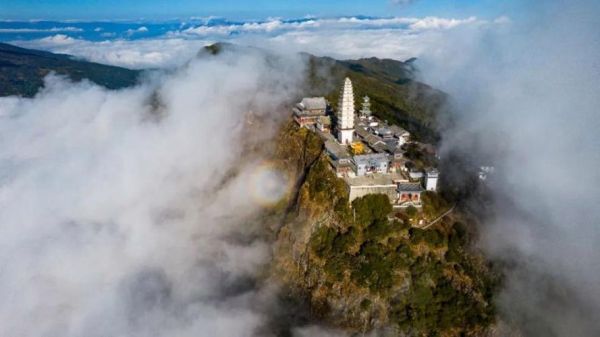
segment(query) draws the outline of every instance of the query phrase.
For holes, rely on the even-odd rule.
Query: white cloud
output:
[[[228,35],[235,32],[266,33],[279,32],[287,30],[301,30],[310,27],[316,27],[319,25],[317,21],[312,20],[297,22],[284,22],[278,19],[261,22],[248,22],[241,24],[219,25],[210,26],[202,25],[196,27],[188,28],[181,32],[173,32],[172,35],[178,35],[178,33],[187,34],[194,34],[203,36],[214,35]]]
[[[51,36],[40,39],[39,42],[41,45],[56,46],[61,46],[70,45],[76,43],[78,40],[63,34],[57,34],[52,36]]]
[[[376,56],[384,58],[405,59],[421,55],[426,50],[436,43],[438,35],[434,34],[413,35],[407,32],[386,29],[373,31],[362,30],[342,31],[332,31],[316,33],[310,32],[291,32],[279,35],[263,41],[264,44],[274,49],[287,48],[288,50],[303,51],[319,55],[326,55],[341,59],[368,57]],[[256,40],[249,38],[241,40],[247,43],[252,43]]]
[[[186,40],[181,38],[138,40],[107,40],[98,42],[76,39],[62,35],[57,35],[33,41],[20,41],[15,43],[21,46],[49,50],[58,53],[71,54],[91,61],[108,64],[132,68],[170,67],[180,65],[192,58],[201,48],[211,42],[206,40]]]
[[[149,31],[148,27],[142,26],[135,29],[128,29],[125,33],[130,36],[131,36],[137,33],[145,33]]]
[[[157,74],[138,87],[119,91],[109,91],[88,83],[73,84],[57,77],[48,77],[45,89],[33,99],[11,97],[0,98],[0,295],[0,336],[140,336],[241,336],[250,334],[265,322],[264,302],[269,302],[270,289],[245,286],[244,279],[254,276],[267,261],[270,251],[266,243],[252,235],[258,228],[250,220],[259,209],[260,201],[252,198],[251,176],[262,167],[260,154],[244,155],[244,144],[252,139],[265,139],[278,117],[281,103],[291,96],[302,71],[302,62],[282,58],[266,60],[260,53],[247,52],[239,54],[223,53],[220,57],[197,59],[170,75]],[[265,118],[260,129],[248,129],[244,121],[249,109]]]
[[[0,28],[0,33],[45,33],[66,32],[81,32],[85,31],[81,28],[75,27],[54,27],[46,29],[28,28]]]
[[[320,19],[310,19],[302,21],[283,21],[279,19],[275,19],[258,22],[248,22],[241,24],[213,25],[201,25],[183,30],[179,32],[172,32],[171,35],[188,34],[195,34],[204,36],[215,35],[228,35],[234,33],[274,33],[281,34],[292,31],[309,31],[318,33],[331,30],[339,31],[348,30],[356,30],[366,28],[383,28],[402,30],[447,29],[478,22],[483,23],[487,22],[473,17],[462,19],[432,17],[420,18],[397,17],[389,18],[371,18],[349,17],[340,17],[342,18]]]
[[[447,33],[434,52],[426,53],[421,59],[421,68],[427,82],[451,94],[456,107],[454,126],[443,135],[445,149],[458,150],[482,164],[496,166],[495,174],[487,184],[493,194],[484,208],[490,211],[490,216],[478,229],[481,239],[479,245],[491,256],[509,262],[503,290],[499,297],[500,311],[520,327],[525,336],[596,336],[600,331],[600,323],[594,314],[600,311],[600,290],[597,285],[600,278],[600,250],[597,245],[600,240],[600,170],[600,140],[598,110],[600,99],[596,89],[600,87],[600,46],[597,42],[600,5],[597,1],[578,0],[566,7],[544,2],[533,2],[529,20],[503,26],[472,27]]]
[[[442,29],[448,29],[463,25],[476,23],[478,22],[476,17],[470,17],[466,19],[450,19],[434,17],[428,17],[416,20],[410,24],[410,28],[414,30],[419,30]],[[485,23],[485,21],[479,21],[480,23]]]
[[[110,40],[95,42],[82,40],[66,41],[47,39],[28,41],[16,41],[15,43],[25,47],[46,49],[56,52],[71,54],[98,62],[136,68],[171,66],[183,63],[206,44],[218,41],[223,41],[260,46],[289,51],[302,51],[341,58],[369,57],[374,56],[399,59],[421,56],[423,52],[434,50],[439,41],[447,32],[460,27],[476,27],[494,24],[506,24],[505,18],[497,23],[490,23],[473,17],[460,19],[429,17],[423,18],[407,18],[403,17],[383,18],[342,17],[338,18],[320,19],[312,18],[296,21],[287,21],[276,19],[238,24],[219,24],[211,25],[203,24],[168,33],[163,37],[151,39]],[[105,32],[103,36],[110,39],[114,33]],[[134,36],[141,27],[131,31],[127,34]]]

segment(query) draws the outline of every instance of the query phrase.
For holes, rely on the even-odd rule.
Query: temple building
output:
[[[423,190],[420,183],[402,182],[397,184],[397,195],[398,199],[394,203],[400,207],[406,207],[410,206],[421,207],[421,194]]]
[[[353,160],[355,165],[356,171],[356,176],[363,176],[368,174],[379,173],[384,174],[388,173],[389,169],[388,164],[389,164],[389,160],[387,155],[382,153],[374,153],[370,154],[353,156]]]
[[[354,170],[354,166],[352,162],[352,159],[346,148],[338,143],[329,133],[325,135],[332,138],[325,141],[325,149],[328,154],[329,161],[334,171],[338,177],[351,177],[355,176]]]
[[[435,192],[437,191],[437,187],[439,172],[435,169],[431,169],[426,172],[425,181],[425,186],[426,190]]]
[[[346,77],[340,98],[338,109],[337,123],[338,139],[340,143],[345,145],[353,143],[354,125],[354,112],[355,114],[354,97],[352,83],[350,79]]]
[[[402,128],[396,125],[390,125],[390,130],[394,136],[394,137],[398,139],[399,146],[401,146],[406,143],[410,142],[410,133]]]
[[[293,117],[296,122],[300,127],[309,126],[314,126],[319,121],[320,117],[326,116],[327,108],[327,102],[324,97],[311,97],[309,98],[303,98],[301,102],[296,104],[296,105],[293,109]]]
[[[392,204],[398,199],[397,187],[398,183],[394,181],[392,176],[385,174],[372,174],[374,175],[355,177],[343,177],[348,187],[348,195],[349,203],[351,204],[353,200],[371,194],[386,194]]]

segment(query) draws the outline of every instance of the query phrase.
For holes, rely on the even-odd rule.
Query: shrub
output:
[[[322,226],[315,231],[312,236],[310,241],[311,247],[314,253],[318,256],[323,258],[330,255],[332,246],[336,236],[337,236],[337,231],[334,229],[327,226]]]
[[[405,212],[409,218],[412,218],[416,216],[418,212],[417,208],[411,205],[406,208]]]

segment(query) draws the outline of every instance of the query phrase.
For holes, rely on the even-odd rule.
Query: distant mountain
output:
[[[133,70],[74,59],[72,56],[22,48],[0,42],[0,96],[17,95],[28,97],[34,96],[43,85],[43,78],[51,72],[67,76],[75,81],[86,79],[110,89],[117,89],[133,85],[137,82],[140,72]]]

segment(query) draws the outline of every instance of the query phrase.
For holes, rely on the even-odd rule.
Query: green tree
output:
[[[387,216],[391,213],[393,209],[388,196],[384,194],[370,194],[363,197],[355,199],[352,203],[352,207],[355,213],[356,223],[363,228],[371,224],[377,220],[387,220]]]
[[[411,218],[415,217],[416,216],[418,212],[417,208],[411,205],[412,206],[408,206],[405,211],[407,215]]]

